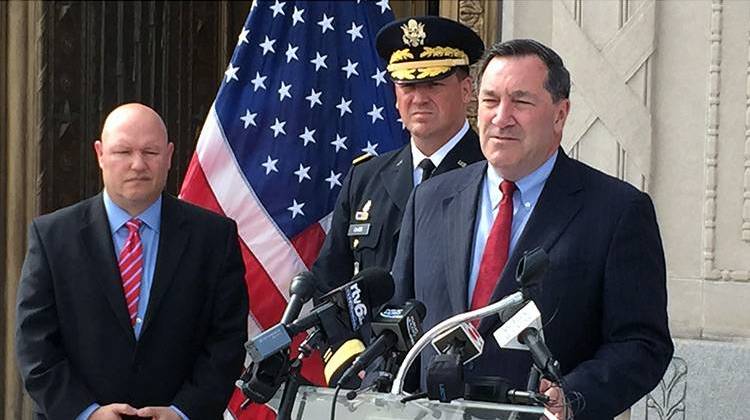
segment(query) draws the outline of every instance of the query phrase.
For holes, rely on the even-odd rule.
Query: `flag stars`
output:
[[[287,50],[285,54],[287,59],[287,63],[288,63],[293,59],[299,61],[296,53],[299,48],[297,45],[297,47],[293,47],[291,43],[289,43],[288,46]]]
[[[332,189],[331,190],[336,186],[340,186],[342,185],[339,179],[341,177],[342,173],[335,174],[331,169],[330,174],[330,176],[324,180],[330,184],[329,189]]]
[[[276,166],[277,162],[278,163],[279,159],[272,159],[270,155],[268,155],[267,158],[266,162],[261,164],[265,169],[266,171],[266,175],[268,175],[272,172],[279,172]]]
[[[321,56],[316,50],[316,58],[312,60],[309,61],[314,64],[315,64],[315,70],[316,72],[322,67],[327,69],[327,66],[325,62],[328,56],[326,55]]]
[[[254,88],[254,92],[261,88],[264,90],[266,90],[265,80],[267,79],[267,76],[261,76],[259,72],[256,72],[256,74],[255,78],[251,80],[251,84],[252,84]]]
[[[273,137],[275,138],[280,134],[286,135],[286,132],[284,128],[286,121],[279,121],[276,117],[275,120],[274,124],[270,127],[273,132],[274,132]]]
[[[405,124],[402,119],[403,118],[398,118],[397,121],[398,122],[401,124],[402,130],[406,129],[405,128]]]
[[[322,27],[322,32],[323,34],[328,30],[334,31],[332,24],[334,18],[333,16],[329,18],[326,13],[324,13],[321,21],[320,21],[316,23]]]
[[[348,150],[347,146],[345,145],[345,141],[346,141],[348,137],[346,136],[340,136],[337,132],[336,136],[336,140],[332,141],[330,144],[336,147],[336,148],[335,152],[338,153],[340,149]]]
[[[298,183],[302,183],[303,180],[306,179],[310,180],[311,178],[309,175],[309,173],[311,166],[304,167],[301,163],[298,170],[293,172],[298,178]]]
[[[343,117],[345,113],[352,113],[350,106],[352,102],[352,100],[347,100],[343,97],[342,96],[341,101],[338,105],[335,106],[340,110],[340,117]]]
[[[347,59],[347,65],[342,67],[341,70],[346,72],[346,78],[349,79],[352,74],[356,75],[360,75],[359,74],[356,69],[356,68],[359,63],[357,62],[352,63],[350,59]]]
[[[264,42],[260,43],[259,46],[264,49],[263,50],[263,54],[261,55],[265,56],[270,50],[271,53],[275,53],[273,46],[276,41],[275,39],[269,39],[267,35],[265,38]]]
[[[351,41],[353,42],[358,38],[362,38],[363,40],[363,34],[362,36],[361,32],[363,28],[363,24],[358,26],[353,21],[351,29],[350,29],[345,32],[351,36]]]
[[[367,141],[367,146],[364,148],[360,150],[364,152],[368,153],[374,156],[377,156],[378,154],[376,150],[377,146],[378,148],[378,143],[373,144],[372,145],[370,141]]]
[[[316,104],[321,105],[322,105],[322,103],[319,99],[322,93],[322,90],[321,92],[317,92],[316,93],[314,89],[311,89],[311,94],[309,95],[304,98],[310,102],[310,106],[311,110]]]
[[[298,23],[305,23],[304,18],[303,20],[302,15],[304,11],[304,9],[298,9],[295,5],[292,17],[293,21],[292,25],[293,27]]]
[[[283,102],[284,98],[287,97],[291,99],[293,97],[292,96],[289,92],[289,91],[292,86],[291,84],[287,85],[282,81],[281,82],[281,86],[278,91],[279,95],[279,102]]]
[[[304,141],[304,146],[307,146],[309,142],[310,143],[316,143],[316,141],[313,136],[314,135],[316,131],[315,129],[311,130],[310,131],[306,125],[304,128],[304,133],[300,134],[298,137]]]
[[[232,80],[236,80],[239,81],[239,80],[236,74],[240,68],[241,67],[234,67],[230,61],[229,66],[225,72],[226,79],[226,83],[228,83]]]
[[[377,107],[374,103],[373,106],[372,110],[367,113],[367,115],[371,116],[372,120],[372,124],[374,124],[378,119],[383,120],[384,120],[382,113],[384,109],[384,107]]]
[[[257,127],[255,120],[257,113],[251,113],[249,109],[246,109],[246,112],[244,116],[240,117],[240,118],[244,123],[244,128],[246,129],[251,125]]]
[[[276,0],[274,5],[270,6],[269,9],[273,10],[273,17],[275,18],[278,14],[285,15],[283,8],[285,4],[285,2],[280,2]]]
[[[240,34],[238,37],[237,47],[244,43],[248,43],[249,45],[249,41],[247,37],[250,31],[247,29],[243,27]]]
[[[302,212],[302,207],[306,204],[303,202],[298,204],[295,198],[292,205],[286,209],[292,212],[292,219],[293,219],[298,215],[303,216],[305,215],[303,211]]]
[[[385,11],[386,10],[391,10],[391,8],[388,0],[380,0],[375,4],[380,7],[381,7],[381,13],[382,15]]]
[[[376,72],[370,77],[375,80],[376,84],[376,88],[377,86],[378,88],[381,83],[386,84],[387,82],[385,79],[386,70],[382,70],[382,71],[378,68],[376,68]]]

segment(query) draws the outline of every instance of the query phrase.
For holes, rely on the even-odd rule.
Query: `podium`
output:
[[[386,393],[364,392],[351,401],[346,399],[346,390],[342,390],[338,396],[335,416],[336,420],[406,420],[425,419],[458,420],[480,419],[519,420],[538,420],[545,417],[544,407],[491,403],[461,400],[447,403],[422,399],[405,403],[400,402],[402,396]],[[306,386],[300,386],[290,418],[297,420],[321,420],[330,418],[331,405],[335,389]],[[281,389],[268,404],[277,410],[282,396]]]

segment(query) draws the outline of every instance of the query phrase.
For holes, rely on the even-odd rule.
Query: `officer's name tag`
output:
[[[362,223],[360,224],[350,224],[348,231],[348,236],[364,236],[369,234],[371,223]]]

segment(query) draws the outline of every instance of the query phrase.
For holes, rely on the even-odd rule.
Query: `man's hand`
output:
[[[566,406],[567,403],[563,392],[561,388],[550,381],[546,379],[542,379],[539,388],[539,392],[543,393],[549,397],[550,399],[545,408],[558,420],[566,420],[566,416],[569,411]]]
[[[128,404],[120,403],[114,403],[108,405],[102,406],[98,408],[89,416],[89,420],[121,420],[122,416],[125,415],[133,416],[137,413],[136,409]]]
[[[141,417],[149,418],[155,420],[181,420],[180,415],[175,411],[169,407],[143,407],[145,408],[138,409],[136,414]]]

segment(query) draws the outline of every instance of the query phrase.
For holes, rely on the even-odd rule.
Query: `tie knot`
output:
[[[137,219],[130,219],[130,220],[126,222],[126,226],[131,233],[134,232],[138,232],[143,222],[139,219],[135,218]]]
[[[428,158],[424,158],[418,165],[419,168],[426,172],[431,172],[435,167],[431,160]]]
[[[423,182],[430,178],[435,168],[434,164],[432,162],[429,158],[424,158],[417,166],[422,169],[422,173],[421,182]]]
[[[500,190],[502,191],[503,195],[504,196],[513,194],[516,188],[515,182],[504,180],[500,183]]]

